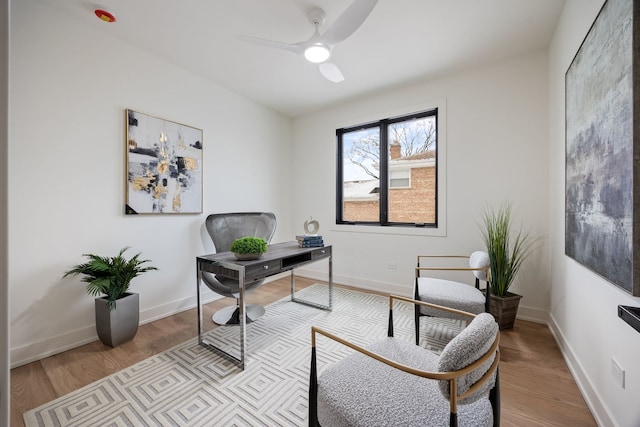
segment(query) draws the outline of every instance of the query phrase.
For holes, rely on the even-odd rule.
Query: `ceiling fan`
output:
[[[308,61],[319,64],[319,70],[326,79],[336,83],[343,81],[344,77],[337,65],[327,62],[335,45],[351,36],[362,24],[379,1],[377,0],[354,0],[336,20],[329,27],[324,33],[320,35],[319,28],[325,21],[325,12],[319,8],[315,8],[309,11],[308,18],[315,27],[315,33],[307,40],[291,44],[248,36],[239,35],[238,37],[245,41],[285,50],[304,56]]]

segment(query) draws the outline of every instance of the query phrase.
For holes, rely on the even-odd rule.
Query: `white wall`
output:
[[[195,256],[214,251],[202,226],[207,213],[246,210],[274,210],[280,223],[273,241],[291,240],[291,187],[288,166],[291,162],[291,120],[233,93],[63,15],[34,0],[12,2],[11,58],[12,88],[10,96],[11,121],[9,147],[9,273],[11,317],[11,360],[13,366],[96,339],[92,298],[88,296],[78,278],[60,279],[65,270],[83,260],[82,253],[114,255],[124,246],[132,246],[131,254],[140,252],[161,270],[135,278],[132,290],[141,294],[141,321],[148,321],[195,305]],[[204,129],[204,215],[124,216],[125,163],[125,107]]]
[[[311,216],[320,221],[322,234],[327,242],[334,245],[334,273],[336,282],[408,295],[411,291],[416,255],[427,253],[467,253],[483,247],[479,230],[483,208],[489,204],[498,204],[507,199],[513,202],[517,220],[543,238],[547,233],[548,141],[547,51],[540,51],[491,65],[467,70],[438,79],[384,93],[294,120],[294,163],[295,185],[294,222],[301,232],[304,220]],[[446,103],[446,123],[440,134],[446,132],[447,143],[446,174],[446,236],[438,237],[414,228],[401,230],[380,230],[373,227],[339,227],[335,225],[335,196],[336,128],[415,111],[435,102]],[[512,290],[523,295],[519,313],[521,317],[546,321],[549,297],[548,253],[545,239],[542,246],[530,260]],[[395,270],[387,268],[389,264],[398,264]]]
[[[545,321],[550,310],[550,325],[578,382],[601,426],[634,426],[640,424],[640,409],[636,404],[640,383],[640,369],[636,362],[640,347],[637,333],[617,317],[617,304],[640,305],[638,301],[564,256],[564,73],[603,2],[599,0],[568,0],[550,50],[537,52],[388,92],[300,118],[292,121],[254,103],[60,14],[33,0],[12,2],[8,157],[0,150],[0,164],[8,163],[8,220],[0,211],[0,225],[8,224],[8,270],[8,282],[11,334],[0,324],[0,339],[10,339],[12,365],[17,365],[95,338],[92,302],[77,280],[59,280],[62,273],[86,252],[112,254],[126,244],[141,252],[162,270],[136,279],[132,289],[141,293],[142,320],[147,321],[194,305],[195,281],[194,257],[211,249],[201,225],[207,212],[239,210],[274,210],[280,222],[274,241],[290,240],[310,215],[319,220],[324,238],[334,246],[335,281],[389,292],[410,293],[416,253],[468,252],[482,246],[477,224],[485,204],[513,200],[518,219],[546,241],[530,261],[512,290],[524,295],[519,317]],[[446,103],[447,162],[446,167],[447,224],[444,237],[417,230],[391,231],[363,230],[335,226],[335,128],[409,111],[437,101]],[[130,108],[204,129],[204,215],[124,217],[123,213],[125,157],[124,146],[124,108]],[[619,388],[610,373],[612,356],[626,369],[626,389]],[[308,273],[323,277],[324,266],[317,266]],[[0,368],[7,366],[0,344]],[[3,394],[0,415],[8,406]],[[0,293],[7,290],[0,277]]]
[[[564,214],[565,166],[564,75],[604,1],[600,0],[569,0],[566,4],[549,51],[549,207],[552,261],[551,266],[551,294],[550,325],[560,343],[567,360],[581,389],[600,425],[634,427],[640,425],[640,407],[637,402],[640,391],[640,365],[637,358],[640,353],[640,337],[636,331],[616,316],[618,304],[640,306],[640,299],[631,296],[564,255]],[[623,390],[615,381],[611,373],[611,358],[616,359],[626,371],[626,386]]]
[[[0,425],[9,425],[10,382],[9,361],[9,311],[7,271],[8,260],[7,251],[7,232],[8,228],[7,213],[7,175],[8,158],[7,160],[9,88],[8,64],[9,54],[9,0],[0,0],[0,7],[0,130],[0,168],[3,172],[0,181],[0,223],[0,314],[0,363]]]

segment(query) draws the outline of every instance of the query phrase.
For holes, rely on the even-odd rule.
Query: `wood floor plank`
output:
[[[10,420],[11,426],[23,426],[24,424],[22,415],[26,410],[37,407],[50,401],[58,397],[42,365],[38,362],[34,362],[29,364],[18,367],[11,370],[11,409]]]
[[[588,427],[597,425],[578,389],[547,326],[525,321],[517,320],[513,330],[501,331],[501,359],[500,366],[502,401],[501,418],[503,426],[557,427],[571,425],[578,425]],[[24,427],[22,413],[182,343],[197,336],[197,313],[195,308],[141,326],[133,340],[114,349],[106,346],[97,341],[11,370],[11,427]],[[248,295],[248,303],[267,305],[290,294],[290,281],[288,276],[262,286]],[[206,328],[215,328],[209,317],[217,310],[235,303],[232,298],[224,298],[208,304],[203,309]],[[302,289],[318,281],[296,277],[296,289]],[[345,286],[349,289],[362,290]]]

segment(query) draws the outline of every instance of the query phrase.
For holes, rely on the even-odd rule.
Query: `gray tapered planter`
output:
[[[132,339],[136,335],[139,323],[139,294],[135,293],[128,293],[121,298],[116,300],[116,308],[113,310],[109,310],[106,297],[100,297],[95,299],[95,307],[96,329],[101,342],[110,347],[115,347]]]

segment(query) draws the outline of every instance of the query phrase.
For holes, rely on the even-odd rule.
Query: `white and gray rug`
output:
[[[264,316],[247,327],[247,359],[245,371],[241,370],[227,360],[198,345],[195,338],[23,414],[26,426],[269,426],[307,426],[310,349],[310,326],[315,325],[362,344],[387,336],[388,297],[334,288],[333,311],[327,311],[291,302],[288,297],[269,305]],[[438,352],[461,328],[461,322],[423,317],[421,330],[423,338],[422,344]],[[399,302],[394,305],[394,334],[413,341],[413,306]],[[348,350],[320,336],[317,342],[318,370],[345,356]],[[208,339],[214,342],[233,343],[239,339],[237,327],[219,327],[208,333]],[[326,286],[315,285],[300,292],[296,295],[326,304]]]

